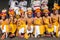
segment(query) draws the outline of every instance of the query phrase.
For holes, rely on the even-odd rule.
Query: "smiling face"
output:
[[[58,10],[56,10],[52,12],[55,14],[58,14]]]
[[[32,14],[30,13],[26,15],[30,18],[32,17]]]
[[[0,17],[4,20],[5,18],[5,16]]]
[[[48,16],[48,13],[46,11],[45,16]]]
[[[38,17],[42,16],[41,15],[40,12],[36,13],[37,18]]]

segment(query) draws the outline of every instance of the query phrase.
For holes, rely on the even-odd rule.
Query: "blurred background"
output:
[[[0,0],[0,11],[4,8],[8,9],[9,7],[8,3],[9,5],[9,0]],[[60,5],[60,0],[48,0],[48,4],[49,10],[51,10],[55,1]],[[35,0],[26,0],[27,2],[27,6],[31,6],[31,3]],[[19,2],[22,0],[17,0]],[[40,0],[40,1],[41,1],[42,0]]]

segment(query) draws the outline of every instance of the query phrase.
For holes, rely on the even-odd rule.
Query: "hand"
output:
[[[27,28],[30,32],[31,28],[29,25]]]
[[[49,24],[48,27],[51,28],[52,26],[52,24]]]

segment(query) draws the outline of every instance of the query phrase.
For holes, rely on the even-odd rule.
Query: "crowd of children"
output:
[[[35,37],[45,36],[58,37],[60,36],[60,15],[58,11],[60,9],[60,5],[59,7],[57,3],[55,3],[54,6],[53,10],[52,8],[53,12],[53,13],[50,14],[50,17],[49,15],[50,11],[47,9],[41,10],[40,8],[36,8],[36,10],[34,10],[34,13],[31,8],[27,8],[29,9],[25,12],[20,8],[18,12],[17,11],[17,15],[15,12],[13,8],[11,8],[8,10],[8,14],[7,12],[6,14],[7,10],[3,9],[1,13],[0,14],[1,19],[0,20],[0,28],[2,32],[3,35],[2,35],[1,39],[3,40],[4,38],[11,37],[15,37],[15,36],[19,37],[23,37],[27,39],[30,37],[34,37],[37,38]],[[9,15],[9,18],[6,18],[7,15]],[[31,16],[34,14],[34,17]],[[43,16],[41,15],[44,14]]]

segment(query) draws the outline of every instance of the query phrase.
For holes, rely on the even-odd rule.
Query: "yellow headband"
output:
[[[36,13],[41,12],[41,10],[40,9],[36,9],[35,12]]]
[[[9,15],[14,15],[14,10],[9,10]]]
[[[3,16],[5,17],[7,15],[5,13],[0,15]]]
[[[19,12],[21,13],[25,13],[24,12],[21,8]]]
[[[32,10],[28,10],[27,13],[28,14],[32,14]]]
[[[54,8],[51,10],[59,10],[60,9],[57,3],[54,3]]]
[[[48,12],[47,13],[50,11],[48,9],[44,9],[43,12],[44,13]]]

